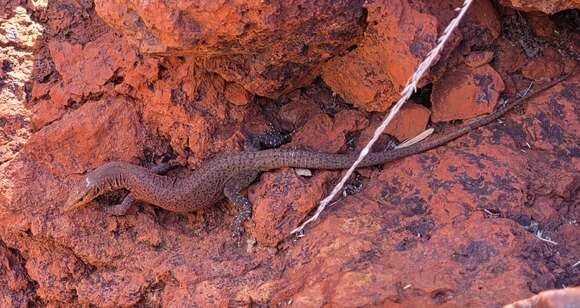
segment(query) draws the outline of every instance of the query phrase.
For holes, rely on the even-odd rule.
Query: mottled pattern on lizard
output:
[[[131,193],[123,203],[113,208],[113,212],[119,215],[123,214],[135,199],[175,212],[191,212],[211,205],[226,197],[241,210],[236,225],[240,225],[245,220],[250,217],[252,207],[247,198],[239,192],[251,184],[260,172],[285,167],[292,167],[316,169],[344,169],[350,167],[359,154],[330,154],[298,150],[280,149],[269,149],[271,150],[238,152],[218,156],[202,164],[200,168],[191,172],[188,177],[180,178],[160,175],[141,166],[123,162],[109,162],[86,175],[83,181],[71,195],[64,210],[71,210],[83,206],[102,194],[119,189],[127,189]],[[554,85],[566,77],[550,83],[532,94],[508,104],[489,115],[478,118],[450,132],[411,146],[390,151],[369,154],[359,166],[363,167],[381,164],[435,148],[463,135],[473,129],[487,124],[496,119],[523,101]]]

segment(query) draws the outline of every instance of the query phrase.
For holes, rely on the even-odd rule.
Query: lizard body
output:
[[[77,190],[72,192],[64,210],[72,210],[83,206],[102,194],[119,189],[126,189],[131,192],[121,205],[113,206],[111,212],[120,215],[124,214],[134,200],[139,200],[175,212],[190,212],[213,204],[226,197],[242,210],[237,220],[238,225],[251,216],[251,205],[247,198],[241,195],[240,191],[251,184],[260,172],[286,167],[293,167],[315,169],[344,169],[350,167],[359,154],[333,154],[287,149],[268,149],[270,150],[238,152],[218,156],[204,163],[186,177],[181,178],[160,175],[155,172],[140,166],[124,162],[110,162],[101,166],[87,174]],[[448,133],[433,137],[419,143],[406,147],[384,152],[371,153],[361,162],[361,167],[381,164],[432,149],[459,137],[476,128],[490,123],[524,101],[551,87],[573,74],[570,74],[546,85],[530,94],[500,108],[491,114],[477,118]]]

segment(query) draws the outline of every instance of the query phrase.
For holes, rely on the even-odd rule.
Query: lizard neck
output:
[[[175,179],[159,175],[141,166],[123,162],[110,162],[95,170],[87,179],[87,181],[93,181],[97,183],[98,191],[98,195],[108,192],[120,189],[126,189],[130,191],[136,199],[152,204],[163,207],[164,204],[170,204],[174,197]]]

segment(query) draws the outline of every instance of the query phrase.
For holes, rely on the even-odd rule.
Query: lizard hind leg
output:
[[[248,199],[241,194],[241,190],[247,187],[255,180],[259,173],[255,171],[250,171],[241,173],[229,179],[224,186],[224,194],[230,202],[232,202],[240,211],[233,225],[234,236],[240,236],[242,232],[242,225],[252,214],[252,205]]]
[[[245,140],[244,145],[244,149],[247,151],[257,151],[265,149],[277,148],[283,144],[290,141],[290,135],[282,132],[277,131],[273,131],[265,134],[259,135],[250,136]]]

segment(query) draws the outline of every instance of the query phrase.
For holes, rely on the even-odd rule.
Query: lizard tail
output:
[[[571,73],[546,84],[529,94],[501,107],[492,113],[475,119],[467,123],[462,125],[453,131],[429,138],[422,142],[414,144],[410,146],[389,151],[370,153],[363,159],[359,166],[364,167],[382,164],[433,149],[449,142],[467,133],[472,130],[488,124],[497,119],[518,105],[576,74],[578,69],[574,69]],[[317,169],[343,169],[348,168],[358,159],[359,153],[347,154],[331,154],[297,150],[277,149],[249,153],[246,153],[252,156],[249,160],[254,167],[257,167],[263,171],[284,167],[291,167]]]

